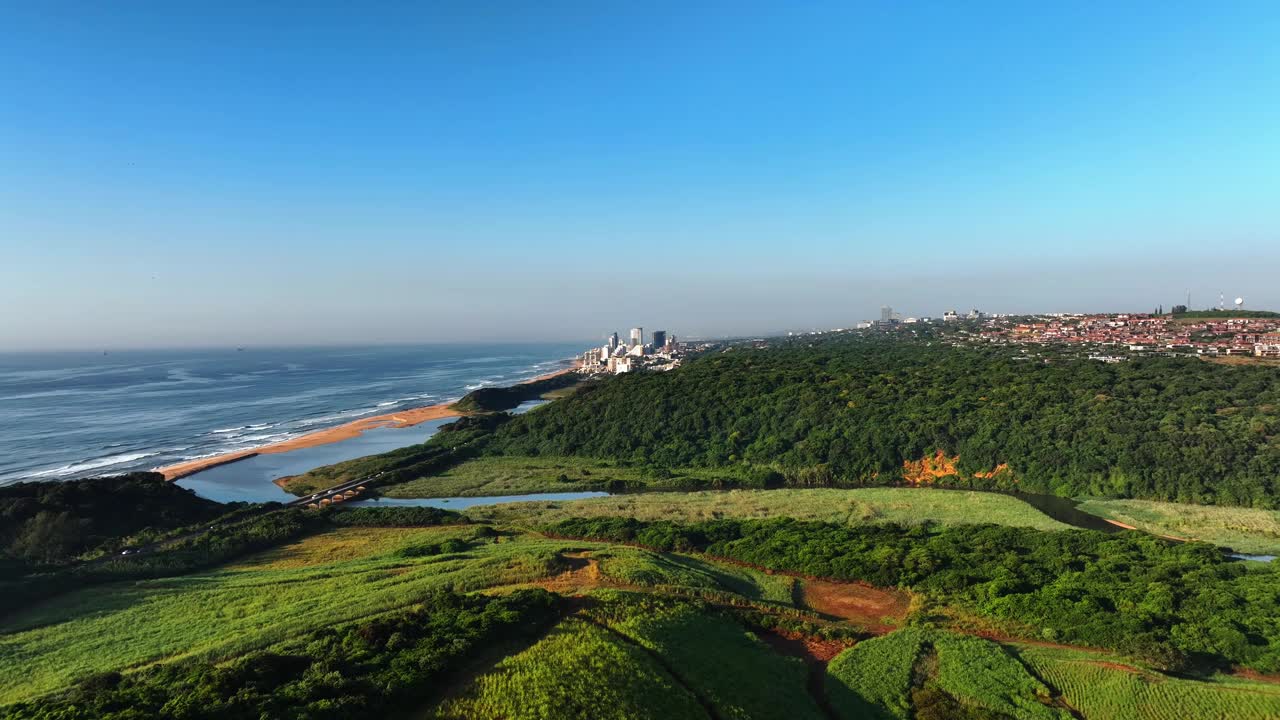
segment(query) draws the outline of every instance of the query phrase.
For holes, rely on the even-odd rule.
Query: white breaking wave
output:
[[[334,414],[300,421],[296,424],[306,427],[312,426],[324,423],[346,420],[378,412],[378,408],[374,407]]]
[[[53,477],[71,474],[133,462],[157,454],[153,452],[140,452],[111,456],[70,464],[55,468],[29,473],[28,477]]]

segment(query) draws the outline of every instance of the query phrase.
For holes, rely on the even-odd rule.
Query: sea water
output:
[[[0,353],[0,484],[26,480],[56,480],[144,470],[281,441],[364,417],[453,400],[478,387],[516,383],[557,369],[588,344],[452,345],[377,347],[192,350],[77,353]]]

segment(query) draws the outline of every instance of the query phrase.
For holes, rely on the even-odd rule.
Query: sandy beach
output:
[[[367,430],[378,428],[406,428],[432,420],[455,417],[465,414],[453,409],[452,402],[397,411],[390,413],[363,418],[340,425],[305,434],[295,438],[263,446],[225,453],[158,468],[154,471],[163,474],[166,480],[176,480],[210,468],[263,454],[280,453],[342,441],[358,436]],[[572,372],[574,368],[570,367],[533,378],[519,384],[526,384]]]

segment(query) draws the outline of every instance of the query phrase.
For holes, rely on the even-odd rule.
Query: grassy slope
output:
[[[1280,554],[1280,511],[1245,508],[1206,506],[1139,500],[1111,500],[1091,499],[1081,503],[1078,509],[1109,519],[1133,526],[1150,533],[1199,540],[1234,549],[1240,552],[1258,554]]]
[[[406,547],[474,533],[473,528],[426,528],[412,529],[350,528],[314,536],[232,566],[174,578],[107,585],[68,594],[4,620],[0,632],[0,703],[37,696],[91,673],[183,657],[222,658],[269,645],[323,625],[337,623],[411,604],[425,588],[444,587],[465,590],[518,582],[546,575],[564,543],[523,536],[500,544],[482,543],[459,555],[404,557],[398,552]]]
[[[660,479],[645,474],[640,468],[620,466],[616,462],[586,458],[494,456],[467,461],[439,474],[391,486],[381,490],[385,496],[401,498],[506,495],[528,493],[601,489],[611,482],[670,488],[711,485],[716,478],[729,477],[724,470],[675,470],[674,477]]]
[[[694,589],[702,588],[735,594],[754,601],[785,606],[793,606],[796,580],[790,576],[768,574],[754,569],[712,562],[704,558],[691,555],[653,553],[642,549],[619,546],[596,552],[603,574],[626,584],[644,587],[675,586]]]
[[[825,680],[826,692],[837,715],[844,720],[862,720],[866,718],[892,718],[896,720],[907,720],[911,714],[909,694],[912,680],[912,670],[923,648],[926,633],[914,628],[909,628],[863,642],[837,656],[828,666]]]
[[[1065,718],[1067,713],[1046,701],[1050,688],[1061,696],[1061,700],[1090,720],[1257,719],[1280,717],[1280,685],[1221,676],[1209,681],[1173,678],[1128,665],[1115,664],[1113,656],[1084,650],[1016,644],[1004,646],[974,637],[911,628],[858,644],[833,660],[828,669],[826,690],[839,716],[849,718],[908,718],[912,716],[908,691],[913,667],[929,642],[937,656],[935,683],[962,703],[980,705],[1013,718]]]
[[[1051,691],[1047,686],[1028,672],[1027,668],[998,644],[978,637],[939,632],[933,634],[932,641],[938,660],[936,681],[940,688],[965,704],[974,705],[1021,720],[1069,720],[1069,714],[1051,705]]]
[[[223,659],[276,644],[313,629],[409,605],[427,589],[442,587],[463,591],[535,582],[564,570],[561,553],[581,550],[596,560],[606,583],[716,595],[733,594],[751,601],[790,607],[792,579],[693,557],[657,554],[634,548],[579,541],[555,541],[531,535],[504,536],[500,543],[475,538],[475,526],[426,528],[343,528],[319,534],[211,571],[172,578],[105,585],[64,595],[0,622],[0,704],[39,696],[93,673],[186,658]],[[414,556],[412,548],[439,544],[453,537],[471,542],[469,550],[456,554]]]
[[[1135,717],[1150,720],[1240,720],[1280,717],[1280,685],[1229,678],[1206,681],[1185,680],[1156,674],[1137,668],[1110,663],[1107,656],[1068,649],[1026,646],[1019,648],[1018,655],[1027,665],[1060,693],[1066,702],[1090,720],[1128,720]]]
[[[716,709],[717,716],[724,719],[798,720],[822,718],[820,710],[805,688],[806,668],[800,659],[781,656],[732,619],[692,605],[633,595],[619,613],[607,604],[592,611],[607,625],[660,656],[672,671]]]
[[[483,720],[511,720],[551,718],[598,718],[602,720],[647,717],[696,720],[706,717],[694,696],[641,649],[588,622],[574,619],[564,621],[547,637],[529,649],[501,661],[494,670],[476,679],[461,695],[445,703],[432,717]]]
[[[912,488],[863,488],[859,489],[807,489],[737,490],[718,492],[632,494],[567,502],[532,502],[468,509],[467,515],[505,521],[557,522],[569,517],[623,516],[646,520],[704,521],[722,517],[743,518],[793,517],[798,519],[851,524],[880,521],[913,524],[929,520],[945,524],[992,523],[1048,530],[1064,530],[1070,527],[1050,518],[1026,503],[1013,497],[992,493]]]

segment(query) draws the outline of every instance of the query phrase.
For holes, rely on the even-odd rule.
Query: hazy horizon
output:
[[[738,336],[848,325],[877,317],[881,304],[916,317],[972,308],[998,313],[1166,310],[1191,296],[1197,309],[1242,295],[1250,309],[1280,309],[1280,95],[1272,91],[1280,71],[1280,13],[1263,1],[1213,8],[1138,2],[1122,8],[1044,7],[988,2],[957,8],[906,8],[894,3],[696,7],[673,3],[618,10],[572,3],[499,7],[266,8],[236,2],[209,7],[8,6],[0,11],[0,94],[0,191],[0,351],[578,340],[637,325],[685,336]]]

